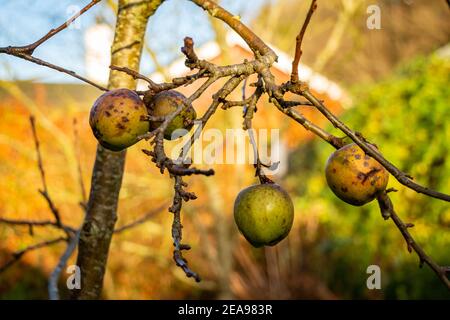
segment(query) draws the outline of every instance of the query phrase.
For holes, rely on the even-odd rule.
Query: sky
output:
[[[87,0],[0,0],[0,47],[11,45],[23,45],[31,43],[38,39],[54,27],[58,26],[70,17],[79,9],[91,1]],[[192,36],[198,45],[214,39],[214,33],[210,26],[206,13],[200,8],[186,0],[166,0],[151,19],[148,26],[147,35],[151,49],[156,53],[159,63],[164,65],[181,56],[180,50],[185,36]],[[86,30],[96,23],[96,18],[101,17],[107,22],[113,25],[115,20],[114,13],[107,7],[105,3],[101,2],[78,19],[74,26],[61,32],[35,50],[35,56],[74,71],[82,75],[86,75],[84,37]],[[0,54],[0,79],[9,80],[30,80],[46,82],[80,83],[76,79],[60,73],[5,54]],[[221,5],[234,14],[240,15],[242,20],[247,23],[256,16],[260,7],[266,2],[272,0],[222,0]],[[149,56],[144,56],[141,63],[141,72],[149,74],[155,68]]]

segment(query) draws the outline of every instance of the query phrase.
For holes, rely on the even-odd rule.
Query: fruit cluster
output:
[[[167,124],[164,133],[164,138],[170,140],[184,135],[191,129],[196,118],[196,112],[185,96],[174,90],[164,91],[154,94],[146,93],[142,100],[135,91],[126,89],[119,89],[106,92],[96,100],[91,110],[89,122],[95,136],[102,146],[113,151],[121,151],[134,144],[150,130],[155,130],[163,123],[164,118],[172,114],[181,107],[181,111]],[[238,228],[243,235],[253,247],[273,246],[285,238],[290,232],[294,218],[294,207],[291,199],[287,192],[278,185],[273,183],[264,183],[246,188],[239,193],[234,204],[234,218]],[[352,205],[361,206],[375,199],[387,186],[389,175],[385,168],[374,159],[369,156],[356,144],[349,144],[337,150],[330,156],[327,162],[325,171],[327,184],[338,198]]]
[[[171,120],[164,132],[164,139],[172,140],[173,134],[177,129],[177,137],[184,135],[192,128],[196,115],[194,108],[190,105],[186,105],[186,100],[185,96],[178,92],[173,90],[160,92],[158,94],[145,96],[143,101],[136,92],[128,89],[115,89],[107,92],[100,96],[95,102],[91,110],[89,122],[94,135],[102,146],[113,151],[119,151],[123,150],[139,141],[141,137],[149,131],[155,129],[161,125],[162,121],[148,120],[152,118],[162,118],[169,115],[178,109],[179,105],[183,106],[181,112]]]

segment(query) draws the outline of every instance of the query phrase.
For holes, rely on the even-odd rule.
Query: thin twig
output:
[[[266,45],[259,37],[237,18],[229,12],[213,1],[207,0],[191,0],[191,1],[205,10],[212,16],[223,21],[224,22],[240,35],[249,46],[255,54],[255,55],[260,54],[275,60],[276,59],[276,55],[271,48]]]
[[[7,262],[4,265],[0,266],[0,273],[4,272],[6,270],[21,259],[26,253],[45,247],[58,243],[62,241],[67,241],[67,237],[59,237],[51,240],[47,240],[27,247],[21,250],[12,253],[12,258]]]
[[[254,114],[256,111],[256,105],[260,97],[264,91],[261,77],[258,77],[258,80],[256,84],[256,89],[254,93],[249,97],[248,103],[243,105],[243,116],[244,118],[243,129],[247,131],[249,138],[250,142],[252,146],[254,157],[255,176],[259,178],[261,184],[274,183],[273,181],[264,174],[263,167],[270,167],[267,165],[263,164],[260,158],[257,144],[256,140],[254,136],[254,131],[252,127],[252,122]],[[247,101],[245,92],[246,88],[246,80],[245,78],[242,88],[242,101]]]
[[[61,272],[66,265],[68,260],[71,256],[77,247],[81,231],[81,226],[72,238],[68,242],[66,249],[60,258],[57,265],[52,272],[49,278],[48,285],[48,294],[50,300],[59,300],[58,280],[59,280]]]
[[[140,79],[146,81],[149,85],[150,89],[157,87],[157,84],[149,78],[143,75],[136,71],[130,69],[126,67],[122,67],[111,65],[108,67],[112,70],[123,72],[133,77],[133,79]]]
[[[300,31],[296,38],[296,45],[294,58],[292,64],[291,78],[291,82],[295,83],[299,81],[298,71],[298,67],[300,59],[302,55],[302,51],[301,47],[303,39],[305,33],[312,16],[317,7],[317,5],[316,0],[312,0],[307,15]]]
[[[79,75],[72,71],[53,64],[41,59],[34,57],[33,53],[36,48],[48,40],[61,31],[65,29],[75,20],[80,16],[87,11],[96,4],[102,0],[92,0],[89,4],[84,7],[77,13],[72,17],[55,29],[51,29],[48,33],[41,38],[31,44],[23,46],[14,46],[0,47],[0,53],[4,53],[10,55],[26,60],[39,65],[44,66],[69,75],[87,83],[99,89],[104,91],[108,91],[108,89],[91,81],[90,80]]]
[[[382,215],[386,219],[391,218],[394,223],[401,233],[404,238],[406,242],[408,251],[410,252],[414,250],[418,256],[420,261],[420,267],[425,263],[434,271],[439,278],[446,286],[450,291],[450,281],[446,274],[447,267],[442,267],[437,264],[431,257],[427,255],[420,245],[417,243],[407,229],[415,226],[410,223],[404,223],[395,211],[391,200],[387,192],[383,192],[383,193],[379,195],[377,199]]]
[[[75,72],[71,70],[64,68],[35,57],[24,53],[19,52],[19,53],[12,51],[5,51],[4,53],[15,56],[22,59],[26,60],[39,65],[67,74],[97,88],[98,89],[104,91],[108,91],[108,89],[86,78],[79,75]],[[0,53],[2,53],[2,48],[0,48]]]
[[[83,208],[85,208],[87,204],[87,200],[86,189],[84,184],[82,168],[81,163],[80,151],[79,142],[79,136],[77,126],[77,121],[75,117],[73,120],[73,129],[74,143],[74,147],[76,154],[78,177],[81,195],[81,204]]]
[[[62,226],[59,210],[57,209],[50,196],[48,191],[46,179],[45,172],[42,161],[42,158],[40,150],[40,143],[37,135],[34,116],[30,116],[29,120],[31,125],[33,138],[37,155],[37,161],[38,167],[41,177],[41,181],[43,186],[43,190],[39,190],[40,194],[44,197],[53,215],[58,226]]]
[[[153,96],[155,94],[159,92],[173,89],[191,84],[197,80],[203,78],[207,76],[206,70],[203,69],[198,72],[194,74],[187,75],[182,77],[177,77],[172,79],[171,82],[165,83],[155,83],[154,81],[138,72],[125,67],[114,66],[110,66],[111,69],[126,73],[131,76],[135,79],[141,79],[149,83],[149,90],[143,91],[135,91],[139,95],[144,96],[149,94]]]
[[[0,48],[0,53],[4,52],[8,53],[7,50],[12,51],[24,53],[31,56],[36,48],[49,39],[61,31],[65,29],[74,21],[79,17],[85,12],[102,0],[93,0],[82,9],[69,19],[58,27],[50,30],[48,33],[33,43],[25,46],[9,47],[5,50],[5,48]]]
[[[159,206],[155,209],[153,209],[147,213],[133,221],[129,223],[115,229],[113,233],[118,234],[135,227],[140,225],[155,217],[155,215],[168,206],[167,202],[166,204]]]
[[[58,225],[55,221],[45,220],[24,220],[26,219],[21,220],[2,218],[0,218],[0,223],[6,224],[9,225],[26,226],[31,227],[44,227],[51,226],[60,229],[62,228],[71,232],[71,233],[75,233],[77,231],[74,228],[64,224]]]
[[[326,131],[310,121],[306,118],[300,113],[290,108],[284,108],[281,104],[278,99],[272,99],[271,101],[279,110],[285,114],[290,117],[301,125],[307,130],[311,132],[325,141],[329,143],[334,147],[338,149],[344,145],[343,139],[335,136]]]

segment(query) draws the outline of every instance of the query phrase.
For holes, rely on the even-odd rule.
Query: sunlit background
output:
[[[333,149],[284,116],[263,98],[260,102],[253,125],[255,129],[280,129],[281,168],[274,179],[290,193],[295,207],[294,225],[289,237],[274,247],[254,250],[239,234],[233,219],[233,201],[240,190],[256,182],[253,165],[234,164],[213,165],[217,175],[210,177],[188,177],[189,187],[199,198],[183,206],[184,240],[193,247],[186,254],[190,266],[203,277],[201,284],[188,279],[172,261],[171,214],[167,212],[173,193],[173,183],[166,174],[162,175],[140,150],[147,145],[143,141],[129,148],[119,206],[118,227],[162,206],[152,219],[138,227],[113,236],[102,298],[113,299],[179,299],[183,298],[292,299],[300,298],[325,299],[448,298],[448,291],[428,267],[419,268],[418,256],[407,251],[406,243],[392,221],[383,221],[376,203],[354,208],[338,200],[327,187],[323,167]],[[376,143],[385,156],[420,183],[450,194],[450,88],[450,12],[445,1],[377,1],[381,11],[381,29],[369,30],[366,23],[370,1],[360,0],[321,1],[305,37],[300,75],[320,98],[351,127]],[[66,222],[76,228],[82,221],[80,177],[88,190],[97,145],[87,121],[90,107],[101,92],[61,73],[7,55],[0,55],[0,218],[48,219],[52,217],[44,200],[38,192],[41,185],[29,120],[30,114],[35,116],[50,193]],[[251,58],[251,52],[229,28],[211,19],[200,9],[186,0],[166,0],[150,20],[140,71],[159,83],[188,72],[180,51],[185,35],[194,38],[200,57],[221,64],[237,63]],[[67,29],[36,49],[35,56],[75,71],[98,83],[106,83],[117,2],[104,0]],[[280,59],[272,69],[279,83],[288,80],[296,37],[310,1],[290,0],[221,0],[220,4],[238,16],[278,52]],[[0,47],[29,44],[67,19],[90,1],[48,0],[0,0]],[[391,176],[389,186],[400,190],[392,196],[397,211],[404,221],[414,223],[413,236],[440,265],[450,265],[450,207],[448,203],[428,198],[403,187]],[[26,254],[17,264],[0,274],[0,299],[47,298],[47,279],[65,248],[62,244]],[[59,235],[58,231],[50,228],[35,228],[32,236],[27,228],[0,225],[0,266],[9,259],[12,253],[36,242]],[[242,109],[233,108],[216,113],[207,128],[242,128]],[[380,265],[382,277],[380,290],[369,290],[366,285],[368,265]],[[308,106],[298,110],[316,123],[341,136],[326,120]],[[199,115],[205,111],[216,86],[193,104]],[[68,296],[64,285],[67,274],[63,273],[60,294]],[[192,92],[197,85],[180,89],[185,93]],[[240,87],[233,95],[236,100],[242,96]],[[75,263],[75,254],[69,263]]]

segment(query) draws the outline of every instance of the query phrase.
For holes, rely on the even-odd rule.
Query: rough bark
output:
[[[92,175],[90,195],[87,207],[87,214],[82,229],[79,242],[77,264],[80,268],[81,274],[81,289],[73,292],[73,299],[98,299],[101,293],[110,244],[117,216],[118,198],[122,181],[126,152],[112,152],[98,145],[97,152]],[[138,71],[148,18],[156,11],[162,0],[150,0],[146,1],[132,0],[120,0],[118,8],[114,39],[111,50],[111,64],[126,67]],[[136,81],[125,73],[111,70],[108,86],[109,89],[122,88],[136,89]]]

